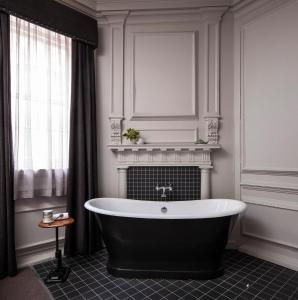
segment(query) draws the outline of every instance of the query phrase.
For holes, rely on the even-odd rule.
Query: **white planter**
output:
[[[129,143],[132,144],[137,144],[137,139],[132,139],[134,140],[129,140]]]
[[[138,145],[140,145],[144,144],[144,139],[143,138],[139,138],[137,142]]]

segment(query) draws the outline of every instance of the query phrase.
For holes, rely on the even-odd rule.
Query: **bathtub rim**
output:
[[[247,207],[246,203],[242,201],[234,199],[215,199],[193,200],[186,200],[182,202],[201,202],[214,201],[225,201],[234,202],[234,204],[237,204],[235,208],[228,210],[230,211],[218,212],[214,212],[210,211],[208,215],[204,216],[193,215],[161,214],[147,214],[127,212],[116,211],[101,209],[93,206],[92,203],[99,199],[109,199],[123,201],[134,201],[150,203],[157,205],[157,203],[162,207],[166,206],[170,203],[180,203],[183,201],[155,201],[135,200],[120,198],[113,198],[104,197],[100,198],[94,198],[89,200],[85,202],[84,207],[88,210],[100,214],[119,217],[135,218],[144,219],[204,219],[217,218],[237,215],[243,213]]]

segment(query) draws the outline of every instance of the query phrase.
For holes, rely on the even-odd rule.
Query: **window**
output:
[[[71,39],[18,18],[11,16],[10,22],[11,54],[11,71],[12,119],[15,168],[15,198],[31,198],[37,196],[62,196],[66,194],[66,181],[68,162],[69,125],[71,62]]]

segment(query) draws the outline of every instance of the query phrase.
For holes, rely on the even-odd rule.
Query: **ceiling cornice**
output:
[[[54,0],[56,1],[67,6],[92,17],[96,17],[96,0]]]
[[[222,7],[231,7],[236,0],[55,0],[92,17],[96,18],[100,18],[105,12],[128,11],[139,11],[162,10],[189,9],[201,8],[203,7],[207,8]]]
[[[124,10],[145,10],[168,9],[183,9],[204,7],[225,6],[229,6],[232,4],[232,0],[149,0],[151,1],[145,0],[93,0],[96,1],[96,8],[97,12],[103,11]]]

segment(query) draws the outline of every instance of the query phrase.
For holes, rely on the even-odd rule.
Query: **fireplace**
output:
[[[206,199],[210,198],[210,171],[212,168],[211,151],[220,148],[220,145],[214,144],[196,144],[191,143],[187,144],[162,144],[126,145],[122,144],[118,145],[109,145],[110,149],[115,153],[117,159],[118,179],[118,197],[122,198],[126,198],[130,197],[135,198],[135,195],[131,193],[130,187],[127,180],[130,175],[128,169],[136,167],[190,167],[199,170],[200,174],[197,184],[198,186],[200,197],[197,199]],[[139,194],[145,198],[144,194]],[[155,182],[161,184],[163,182]]]

